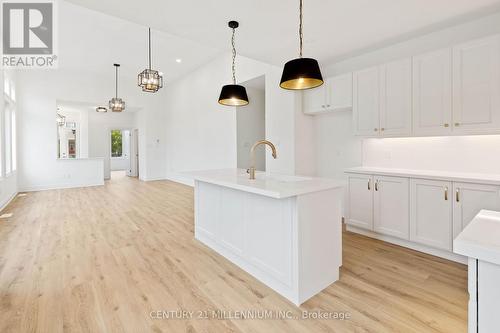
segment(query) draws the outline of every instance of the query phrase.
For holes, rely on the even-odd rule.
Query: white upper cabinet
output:
[[[333,111],[349,110],[352,109],[352,73],[345,74],[325,79],[325,83],[321,86],[317,88],[307,90],[303,92],[303,112],[307,114],[318,114]]]
[[[433,247],[450,251],[452,250],[452,183],[447,181],[416,179],[412,179],[410,196],[411,200],[410,207],[411,214],[410,227],[410,239],[415,242]]]
[[[377,136],[379,132],[379,113],[380,103],[379,99],[380,95],[379,82],[380,84],[379,73],[379,67],[377,66],[352,73],[353,75],[353,127],[356,135],[373,136]]]
[[[451,133],[452,129],[452,50],[448,48],[413,57],[413,135],[446,135]]]
[[[381,176],[374,176],[374,231],[384,234],[393,236],[405,239],[409,239],[409,178]]]
[[[482,209],[492,210],[496,211],[500,210],[500,187],[493,185],[474,184],[466,183],[454,183],[454,194],[453,221],[454,239],[463,230],[476,215]]]
[[[494,36],[458,45],[453,48],[453,120],[454,132],[461,133],[465,133],[478,132],[478,130],[496,130],[500,129],[500,36]]]
[[[409,58],[385,64],[380,67],[380,135],[385,136],[407,136],[411,134],[412,89],[411,74],[411,70],[412,66],[410,57]]]

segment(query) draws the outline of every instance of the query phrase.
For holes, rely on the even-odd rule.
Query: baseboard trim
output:
[[[14,192],[14,194],[10,197],[5,202],[1,207],[0,205],[0,212],[2,212],[16,197],[18,193],[19,192]]]
[[[168,174],[165,179],[168,180],[186,185],[192,187],[194,187],[194,180],[185,176],[180,175],[176,174]]]
[[[439,257],[456,262],[463,264],[467,264],[468,260],[466,257],[450,252],[415,243],[410,241],[401,239],[391,236],[384,235],[347,224],[346,226],[346,230],[355,233],[387,242],[393,244],[412,249],[413,250]]]
[[[51,185],[47,185],[43,186],[43,185],[38,186],[24,187],[20,188],[19,192],[33,192],[38,191],[55,190],[60,189],[81,188],[90,187],[103,186],[104,182],[100,183],[82,184],[67,184]]]

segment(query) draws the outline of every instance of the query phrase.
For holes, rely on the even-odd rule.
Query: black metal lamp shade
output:
[[[317,60],[310,58],[299,58],[288,61],[285,65],[279,87],[290,90],[300,90],[311,89],[320,86],[324,83],[320,69]]]
[[[233,84],[228,85],[224,85],[222,88],[218,103],[227,106],[244,106],[249,104],[249,101],[245,87],[239,85]]]

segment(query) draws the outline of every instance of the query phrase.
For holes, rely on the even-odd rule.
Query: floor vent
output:
[[[13,213],[8,213],[0,215],[0,219],[4,219],[9,218],[13,216]]]

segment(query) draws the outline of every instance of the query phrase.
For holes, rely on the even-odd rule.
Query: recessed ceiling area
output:
[[[240,24],[237,48],[242,55],[280,66],[286,61],[298,55],[298,44],[297,35],[299,2],[295,0],[272,1],[260,0],[247,1],[239,0],[186,0],[182,1],[162,0],[153,0],[146,2],[126,0],[69,0],[71,2],[144,25],[150,25],[155,28],[174,35],[198,42],[210,48],[215,47],[221,50],[229,50],[227,42],[230,33],[227,28],[227,20],[236,19]],[[304,33],[305,41],[304,56],[312,56],[324,63],[373,47],[437,29],[484,15],[500,9],[500,0],[436,0],[432,1],[412,0],[313,0],[305,0],[304,5]],[[189,59],[183,59],[184,64]]]

